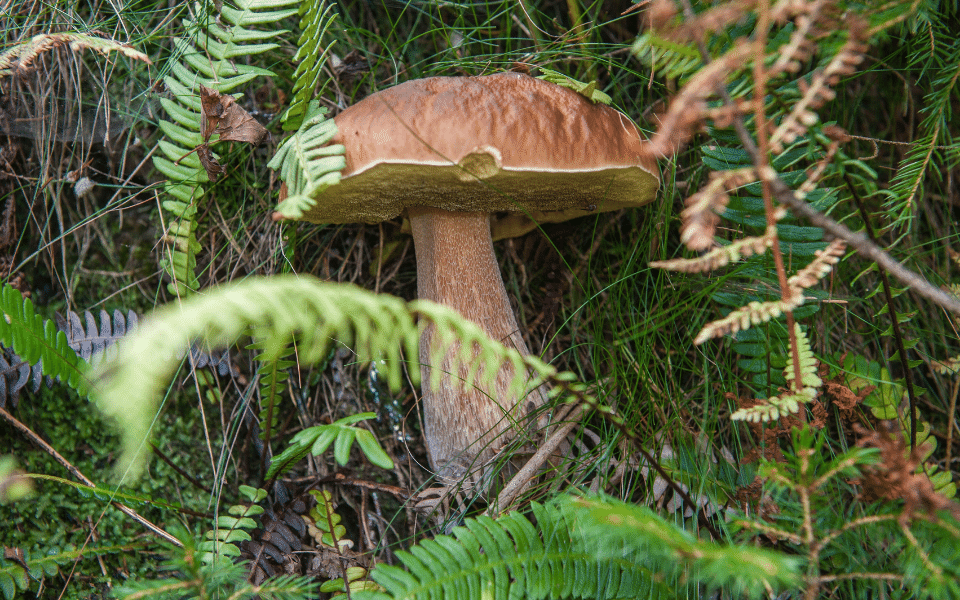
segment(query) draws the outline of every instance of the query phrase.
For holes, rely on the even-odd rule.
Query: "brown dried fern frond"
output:
[[[685,203],[686,207],[682,213],[681,242],[693,251],[701,251],[711,247],[714,243],[714,237],[719,219],[729,200],[728,191],[746,183],[756,180],[756,171],[752,167],[711,174],[709,182],[705,187],[688,198]]]
[[[795,19],[796,28],[790,37],[788,43],[777,50],[778,57],[770,69],[771,74],[779,73],[784,71],[792,73],[799,71],[803,62],[810,59],[817,50],[814,40],[810,39],[821,9],[826,4],[826,0],[821,0],[811,3],[803,3],[809,12],[797,15]]]
[[[40,34],[16,45],[0,54],[0,76],[9,75],[16,71],[29,69],[33,61],[44,52],[63,45],[69,45],[70,51],[79,52],[85,49],[93,50],[105,56],[113,52],[118,52],[128,57],[152,64],[148,56],[127,44],[114,40],[80,33],[67,32],[52,34]]]
[[[683,147],[703,121],[707,109],[706,100],[715,94],[716,87],[722,83],[729,74],[749,67],[749,60],[753,55],[751,44],[747,40],[739,39],[731,50],[706,66],[690,79],[676,98],[672,101],[668,110],[660,119],[658,131],[644,148],[649,154],[659,157],[664,157],[672,155]]]
[[[745,21],[755,9],[757,4],[757,0],[734,0],[710,8],[697,14],[692,18],[679,23],[671,23],[672,19],[665,19],[661,16],[659,20],[659,27],[651,18],[651,23],[659,35],[677,42],[693,42],[703,40],[707,34],[714,33]],[[673,4],[672,0],[659,0],[654,4]],[[658,15],[669,15],[667,9],[659,8]]]
[[[854,73],[863,59],[866,48],[867,31],[866,22],[862,19],[852,17],[846,20],[849,29],[849,36],[846,42],[825,68],[815,71],[810,80],[801,79],[798,83],[802,96],[769,139],[770,148],[776,153],[782,152],[785,144],[791,143],[798,137],[806,133],[809,127],[816,123],[819,118],[815,110],[834,98],[836,94],[832,88],[838,83],[841,77]]]
[[[815,251],[815,258],[804,268],[788,279],[788,284],[792,287],[803,289],[813,286],[830,272],[835,264],[839,262],[845,252],[846,244],[842,239],[836,239],[826,249]]]
[[[681,258],[662,261],[655,261],[650,263],[651,267],[674,271],[693,273],[711,271],[750,256],[763,253],[773,244],[774,238],[768,235],[743,238],[732,242],[728,245],[714,249],[699,257],[688,259]]]
[[[767,322],[802,305],[804,297],[801,289],[789,288],[785,299],[764,302],[752,301],[745,306],[733,311],[723,318],[707,324],[700,332],[694,341],[696,346],[710,339],[748,329],[753,326]]]

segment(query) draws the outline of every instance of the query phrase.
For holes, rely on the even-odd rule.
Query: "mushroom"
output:
[[[561,220],[603,211],[642,205],[654,200],[659,184],[655,162],[643,152],[639,132],[627,117],[608,106],[594,103],[571,89],[518,73],[505,73],[479,77],[438,77],[409,81],[370,96],[334,117],[339,133],[333,141],[346,147],[346,165],[340,184],[328,187],[302,219],[317,223],[378,222],[405,214],[409,218],[415,245],[419,297],[447,305],[482,327],[490,337],[529,355],[503,284],[491,238],[490,213],[514,212],[533,222]],[[493,389],[462,389],[460,377],[446,369],[437,389],[429,389],[431,331],[427,330],[420,341],[425,436],[430,464],[445,481],[457,480],[494,455],[495,438],[537,412],[546,399],[539,389],[522,399],[510,396],[507,390],[513,371],[503,366]]]

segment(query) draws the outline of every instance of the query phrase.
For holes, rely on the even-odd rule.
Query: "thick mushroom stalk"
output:
[[[481,212],[453,212],[434,208],[418,207],[408,209],[417,258],[418,296],[452,308],[484,329],[489,336],[525,355],[529,353],[522,337],[500,274],[491,239],[489,214]],[[447,359],[441,364],[430,364],[432,332],[429,328],[421,338],[419,355],[422,366],[423,403],[425,436],[430,463],[443,480],[455,480],[481,467],[497,450],[499,435],[526,422],[526,416],[540,407],[545,399],[539,389],[532,391],[524,400],[522,408],[517,406],[521,399],[509,394],[509,384],[515,374],[511,366],[501,367],[492,390],[476,383],[467,390],[462,383],[466,373],[451,372]],[[445,372],[436,388],[429,388],[430,370],[439,368]],[[454,348],[446,356],[454,356],[458,350]]]

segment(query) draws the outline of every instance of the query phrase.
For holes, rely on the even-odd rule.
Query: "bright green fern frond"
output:
[[[0,308],[3,312],[3,317],[0,321],[0,342],[14,350],[23,360],[32,365],[42,360],[42,373],[57,378],[82,394],[86,393],[89,383],[85,375],[84,362],[70,346],[66,335],[58,329],[52,320],[45,320],[34,312],[33,302],[23,297],[20,291],[8,285],[4,285],[0,294]]]
[[[638,59],[666,77],[671,78],[685,78],[695,73],[703,64],[699,51],[695,45],[691,43],[683,44],[671,41],[652,33],[648,32],[639,37],[631,50]]]
[[[743,547],[725,547],[709,542],[702,542],[644,508],[605,501],[567,498],[545,506],[536,503],[532,505],[536,523],[514,511],[495,521],[486,517],[465,520],[464,526],[455,528],[453,536],[437,536],[396,555],[406,569],[381,564],[370,573],[386,592],[354,594],[357,599],[418,598],[519,598],[527,599],[681,597],[685,578],[715,586],[725,585],[759,598],[767,585],[775,589],[797,581],[798,560],[765,550]]]
[[[326,6],[326,0],[309,0],[302,2],[299,9],[301,34],[299,39],[297,53],[294,57],[297,67],[294,76],[294,85],[290,107],[282,118],[284,130],[298,130],[308,111],[308,107],[321,76],[323,64],[332,45],[323,46],[323,37],[336,18],[336,14],[332,12],[333,6]]]
[[[310,103],[302,125],[296,133],[286,139],[268,165],[272,169],[280,171],[280,176],[287,186],[287,197],[278,205],[277,210],[284,218],[301,219],[304,213],[316,204],[315,197],[328,187],[339,183],[341,172],[346,166],[344,145],[326,145],[338,133],[334,121],[325,117],[326,110],[315,101]]]
[[[138,449],[143,443],[162,391],[180,364],[179,354],[197,340],[210,347],[229,347],[253,327],[265,350],[282,347],[295,335],[298,340],[298,360],[302,366],[324,360],[332,344],[350,344],[365,361],[375,358],[391,389],[400,389],[405,375],[416,379],[420,368],[403,369],[405,360],[417,361],[420,332],[415,318],[420,318],[422,328],[432,322],[439,338],[449,343],[458,339],[464,347],[474,347],[478,354],[465,357],[474,376],[480,368],[486,374],[498,371],[506,362],[515,366],[510,392],[518,395],[557,375],[553,368],[534,357],[523,357],[520,353],[486,337],[481,328],[448,308],[425,301],[406,303],[395,297],[373,293],[353,286],[320,282],[309,276],[282,276],[265,279],[254,278],[216,289],[157,310],[143,322],[137,333],[118,343],[118,355],[98,368],[97,397],[102,410],[120,421],[124,446],[123,465],[132,465]],[[450,346],[438,343],[429,359],[439,364]]]
[[[241,555],[239,542],[252,540],[248,531],[256,529],[258,525],[252,517],[263,514],[265,510],[259,505],[267,496],[267,491],[244,485],[239,485],[239,491],[249,503],[248,505],[241,504],[230,506],[226,514],[222,514],[217,517],[214,530],[205,532],[206,541],[200,542],[197,547],[201,561],[208,564],[221,559],[233,560]]]
[[[700,582],[712,588],[721,587],[734,590],[733,597],[741,597],[741,593],[751,597],[764,597],[766,589],[783,589],[799,582],[800,558],[750,546],[725,546],[712,542],[699,540],[689,532],[664,519],[647,507],[632,505],[609,499],[569,498],[560,500],[559,505],[562,512],[575,516],[583,538],[598,556],[621,551],[621,547],[643,556],[644,562],[661,574],[688,572]]]
[[[761,400],[760,404],[747,408],[741,408],[731,415],[732,420],[743,420],[755,422],[767,422],[797,413],[801,404],[810,402],[816,398],[823,383],[817,373],[818,362],[813,354],[809,341],[799,323],[794,323],[794,329],[798,359],[799,358],[801,382],[796,382],[792,350],[787,358],[784,377],[790,387],[787,392]]]
[[[801,381],[797,383],[793,365],[793,358],[791,354],[787,367],[784,372],[784,376],[793,390],[799,391],[803,388],[818,388],[824,384],[817,374],[818,362],[813,353],[806,335],[799,323],[795,323],[794,328],[797,344],[797,352],[799,359],[801,374]]]

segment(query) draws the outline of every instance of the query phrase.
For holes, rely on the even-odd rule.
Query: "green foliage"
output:
[[[311,117],[303,115],[310,113],[308,108],[321,78],[323,66],[333,43],[323,46],[322,41],[328,30],[335,23],[336,15],[333,11],[333,6],[326,6],[326,0],[307,0],[300,3],[299,12],[301,20],[299,25],[301,32],[297,46],[297,52],[293,59],[298,64],[293,76],[294,82],[290,105],[282,118],[284,130],[295,130],[300,128],[303,121]]]
[[[160,151],[154,158],[154,165],[168,180],[163,189],[169,197],[161,204],[169,213],[172,222],[168,224],[166,238],[171,245],[169,255],[161,262],[174,281],[168,286],[172,294],[183,295],[200,288],[196,273],[196,256],[200,249],[196,234],[198,223],[196,219],[209,179],[195,151],[205,141],[200,130],[202,111],[198,87],[202,84],[223,94],[236,89],[257,77],[274,77],[274,72],[236,59],[269,52],[279,47],[271,40],[289,31],[275,27],[278,22],[296,14],[296,9],[283,8],[295,4],[299,0],[235,0],[233,9],[228,3],[223,4],[220,14],[211,14],[212,3],[196,3],[194,19],[185,18],[183,24],[189,37],[177,37],[173,40],[178,59],[169,61],[169,73],[163,80],[176,99],[163,98],[160,103],[174,121],[160,121],[159,125],[166,137],[158,143]]]
[[[267,496],[267,491],[240,484],[238,489],[240,493],[249,503],[230,506],[227,511],[227,515],[220,514],[216,520],[216,529],[205,533],[206,540],[196,546],[200,560],[205,563],[222,562],[228,562],[240,556],[239,542],[252,540],[248,531],[256,528],[257,524],[251,517],[265,513],[264,509],[259,505]]]
[[[300,219],[307,210],[316,204],[315,197],[328,187],[340,182],[340,173],[346,166],[344,145],[326,145],[337,133],[335,122],[325,117],[327,110],[314,101],[308,106],[303,122],[298,131],[285,140],[268,166],[280,172],[280,176],[287,186],[287,197],[276,207],[279,214],[286,218]]]
[[[8,285],[4,284],[0,293],[0,308],[3,312],[3,319],[0,319],[0,342],[11,348],[25,361],[32,365],[42,360],[42,370],[44,374],[57,378],[84,395],[90,385],[85,374],[85,363],[70,347],[66,335],[58,329],[52,320],[46,320],[35,313],[32,301],[28,298],[24,298],[20,291]]]
[[[405,598],[509,598],[595,598],[678,597],[686,579],[713,586],[728,584],[752,597],[760,597],[768,585],[776,588],[796,581],[798,560],[768,551],[742,547],[726,547],[699,540],[646,509],[606,500],[564,499],[547,505],[532,504],[536,523],[514,511],[495,521],[487,517],[468,519],[449,536],[439,536],[396,554],[406,569],[380,564],[370,574],[386,591],[355,594],[360,599]]]
[[[166,571],[171,574],[171,578],[152,581],[146,580],[130,580],[114,589],[113,596],[119,598],[147,598],[159,600],[173,600],[186,597],[203,598],[230,598],[236,600],[259,598],[266,600],[303,600],[316,597],[317,584],[304,577],[285,575],[274,578],[259,586],[247,583],[247,569],[245,565],[226,560],[207,562],[200,559],[201,553],[189,533],[181,529],[176,532],[177,538],[185,545],[182,549],[167,545]]]
[[[346,465],[353,442],[356,441],[364,455],[374,464],[384,469],[393,469],[394,463],[379,444],[374,436],[367,429],[351,426],[355,423],[375,417],[375,413],[361,413],[340,419],[328,425],[319,425],[304,429],[298,433],[290,440],[288,448],[274,458],[266,475],[266,480],[271,480],[285,472],[308,455],[321,456],[333,443],[335,460],[341,465]]]
[[[56,576],[62,570],[69,572],[73,564],[79,559],[96,557],[119,552],[128,552],[134,547],[128,546],[106,546],[86,545],[80,549],[70,547],[63,549],[51,545],[36,553],[16,548],[13,555],[6,551],[4,556],[0,556],[0,590],[5,600],[13,600],[18,593],[30,590],[44,582],[44,578]]]
[[[918,199],[924,195],[925,181],[931,176],[941,180],[941,173],[948,172],[960,162],[960,149],[953,136],[956,130],[953,112],[960,85],[960,41],[953,28],[937,20],[929,25],[929,35],[922,36],[922,42],[913,46],[908,68],[922,72],[923,82],[916,87],[928,91],[923,98],[921,112],[923,117],[908,152],[902,159],[892,180],[884,210],[893,228],[908,228],[917,212]]]
[[[510,390],[518,395],[528,387],[532,389],[556,374],[553,368],[534,357],[526,357],[488,338],[482,329],[450,309],[425,301],[404,302],[396,298],[371,292],[349,285],[322,283],[308,276],[280,276],[268,279],[251,279],[222,287],[156,311],[135,334],[118,343],[118,355],[98,368],[96,395],[101,410],[118,421],[123,439],[123,456],[119,469],[133,468],[135,474],[143,467],[142,459],[135,459],[145,438],[163,388],[178,367],[182,351],[196,341],[211,347],[228,347],[252,329],[267,362],[280,355],[294,336],[298,339],[298,362],[304,366],[321,361],[333,343],[352,345],[362,357],[379,358],[391,390],[399,389],[404,373],[404,355],[416,358],[420,334],[416,319],[423,328],[429,321],[436,325],[437,343],[430,358],[438,363],[450,346],[460,339],[463,347],[455,358],[467,367],[466,385],[471,385],[485,365],[484,378],[495,377],[500,364],[511,363],[516,374]],[[409,375],[416,378],[418,367],[409,369]],[[528,372],[534,372],[534,378],[528,382]],[[440,378],[439,369],[432,376]]]
[[[863,467],[878,467],[879,454],[876,449],[853,448],[835,456],[830,450],[824,432],[815,433],[810,428],[800,429],[792,430],[792,450],[784,453],[784,462],[765,462],[759,474],[768,480],[769,501],[777,507],[777,514],[768,514],[768,518],[742,517],[733,524],[764,539],[776,539],[805,561],[804,596],[810,598],[851,593],[855,588],[857,597],[960,598],[960,523],[943,514],[916,519],[911,515],[899,514],[894,503],[868,505],[850,503],[853,492],[846,481],[859,475]],[[877,553],[878,543],[884,550]]]

